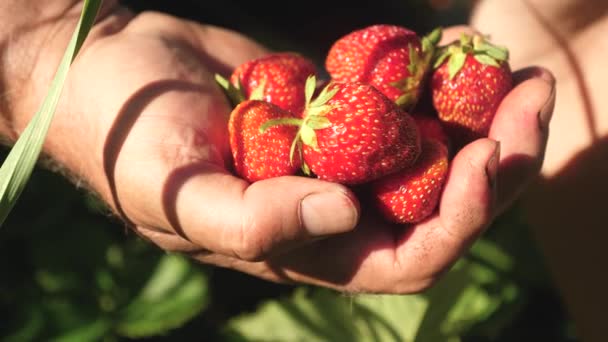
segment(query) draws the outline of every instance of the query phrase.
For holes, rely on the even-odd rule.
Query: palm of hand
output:
[[[73,138],[83,142],[72,155],[85,159],[66,159],[66,164],[80,172],[111,206],[141,234],[164,249],[188,253],[201,261],[232,268],[274,281],[293,281],[317,284],[343,290],[402,293],[420,291],[437,279],[487,226],[500,208],[509,203],[539,166],[547,133],[539,128],[537,114],[551,93],[550,76],[533,77],[533,72],[520,72],[518,86],[504,101],[490,135],[502,143],[500,161],[496,143],[490,139],[481,139],[465,147],[453,161],[438,212],[427,221],[412,227],[402,227],[385,224],[357,202],[351,191],[339,185],[301,177],[283,177],[249,184],[231,175],[226,123],[231,108],[213,80],[214,72],[227,73],[238,64],[265,53],[263,48],[239,35],[214,28],[205,28],[161,15],[144,15],[131,20],[124,29],[96,40],[88,48],[75,66],[69,90],[75,100],[68,108],[78,120],[70,121],[81,129],[70,132]],[[495,182],[497,170],[499,189],[505,186],[496,202]],[[93,80],[98,91],[84,87]],[[511,115],[517,115],[521,119],[513,123]]]

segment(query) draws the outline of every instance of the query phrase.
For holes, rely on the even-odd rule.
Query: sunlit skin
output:
[[[551,132],[547,147],[541,178],[526,194],[524,203],[531,230],[535,235],[567,308],[576,326],[576,335],[583,341],[599,342],[606,340],[605,325],[605,309],[608,304],[608,282],[606,248],[608,241],[606,198],[608,194],[608,161],[606,157],[608,149],[608,97],[606,93],[608,70],[605,66],[608,59],[608,0],[520,0],[516,1],[480,0],[472,15],[472,25],[491,35],[493,39],[510,47],[512,67],[517,68],[533,63],[549,68],[554,72],[557,80],[557,99],[555,113],[550,126]]]
[[[410,227],[387,225],[350,190],[338,184],[297,176],[273,178],[251,184],[229,173],[230,157],[227,128],[230,105],[212,78],[217,71],[225,75],[245,61],[264,55],[268,50],[241,34],[156,13],[145,13],[137,16],[109,1],[97,26],[74,65],[44,152],[96,193],[137,233],[163,249],[185,253],[202,262],[241,271],[270,281],[314,284],[349,292],[413,293],[431,286],[490,224],[496,215],[513,201],[540,169],[547,136],[546,127],[552,111],[554,79],[547,70],[530,68],[515,71],[516,85],[499,107],[489,138],[480,139],[464,147],[451,163],[438,211],[423,222]],[[25,126],[44,94],[74,27],[80,7],[71,8],[66,15],[61,9],[45,18],[45,24],[20,37],[18,27],[9,28],[12,47],[1,51],[6,57],[19,47],[25,51],[19,64],[8,64],[4,80],[20,80],[3,84],[9,111],[0,127],[8,139],[14,139]],[[465,27],[454,27],[445,31],[446,40],[455,38]],[[23,10],[30,23],[40,19],[40,12]],[[21,6],[24,1],[10,0],[8,5]]]

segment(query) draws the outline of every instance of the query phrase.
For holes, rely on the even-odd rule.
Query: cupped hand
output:
[[[268,52],[263,47],[237,33],[154,13],[134,15],[118,7],[99,23],[73,68],[58,115],[50,132],[46,151],[103,198],[118,215],[141,235],[166,250],[186,253],[203,262],[230,268],[273,281],[314,284],[351,292],[412,293],[428,287],[444,273],[537,173],[542,163],[553,99],[553,79],[548,72],[533,67],[515,72],[517,85],[502,103],[488,138],[475,141],[462,149],[452,161],[438,212],[425,221],[413,226],[398,226],[386,224],[360,203],[353,191],[341,185],[297,176],[269,179],[251,184],[231,174],[227,127],[230,105],[214,82],[214,73],[226,75],[239,64]],[[449,28],[444,35],[449,39],[465,28]]]

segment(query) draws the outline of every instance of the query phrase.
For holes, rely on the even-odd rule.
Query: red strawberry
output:
[[[508,62],[508,49],[492,45],[481,36],[477,35],[473,36],[463,35],[460,41],[444,47],[444,51],[439,56],[435,64],[436,70],[432,76],[431,86],[434,105],[449,134],[458,147],[478,138],[487,136],[489,129],[498,107],[503,99],[512,88],[513,84],[511,72]]]
[[[359,83],[331,83],[311,102],[312,96],[315,89],[315,77],[310,77],[306,85],[306,105],[302,118],[297,123],[292,120],[275,120],[268,125],[280,123],[287,124],[296,124],[300,127],[292,149],[299,147],[305,161],[305,171],[309,168],[321,179],[346,184],[361,184],[397,171],[414,163],[420,152],[420,139],[415,123],[409,114],[403,111],[399,107],[371,85]]]
[[[255,99],[268,101],[286,110],[299,114],[304,107],[304,87],[307,77],[311,75],[316,75],[316,68],[311,60],[296,53],[290,52],[281,52],[264,56],[247,62],[237,67],[231,75],[229,83],[217,75],[218,81],[226,90],[234,103],[238,103],[245,99]]]
[[[449,140],[440,120],[436,117],[425,114],[419,113],[413,113],[412,116],[416,123],[421,136],[421,140],[436,140],[440,142],[446,146],[449,146]]]
[[[284,126],[270,127],[261,131],[263,123],[273,119],[292,116],[294,115],[269,102],[257,100],[244,100],[233,109],[228,123],[230,144],[236,173],[243,178],[251,182],[274,177],[295,174],[301,166],[301,160],[298,155],[290,162],[290,146],[296,135],[298,128],[291,126]]]
[[[393,223],[414,223],[419,222],[431,215],[438,204],[448,170],[448,163],[447,148],[441,143],[435,140],[427,140],[422,143],[422,152],[416,163],[411,167],[382,178],[370,184],[373,201],[379,209],[384,218]]]
[[[421,84],[427,73],[435,47],[441,36],[441,30],[437,29],[421,40],[415,32],[403,27],[392,25],[374,25],[354,31],[338,39],[331,47],[325,61],[326,68],[332,79],[338,82],[355,82],[368,83],[374,86],[390,99],[406,109],[411,108],[417,101],[420,94]]]

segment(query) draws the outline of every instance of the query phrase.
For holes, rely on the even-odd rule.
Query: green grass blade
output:
[[[2,225],[17,201],[28,181],[36,164],[53,117],[70,67],[92,27],[102,2],[101,0],[85,0],[79,21],[55,75],[48,92],[40,107],[11,150],[0,169],[0,225]]]

